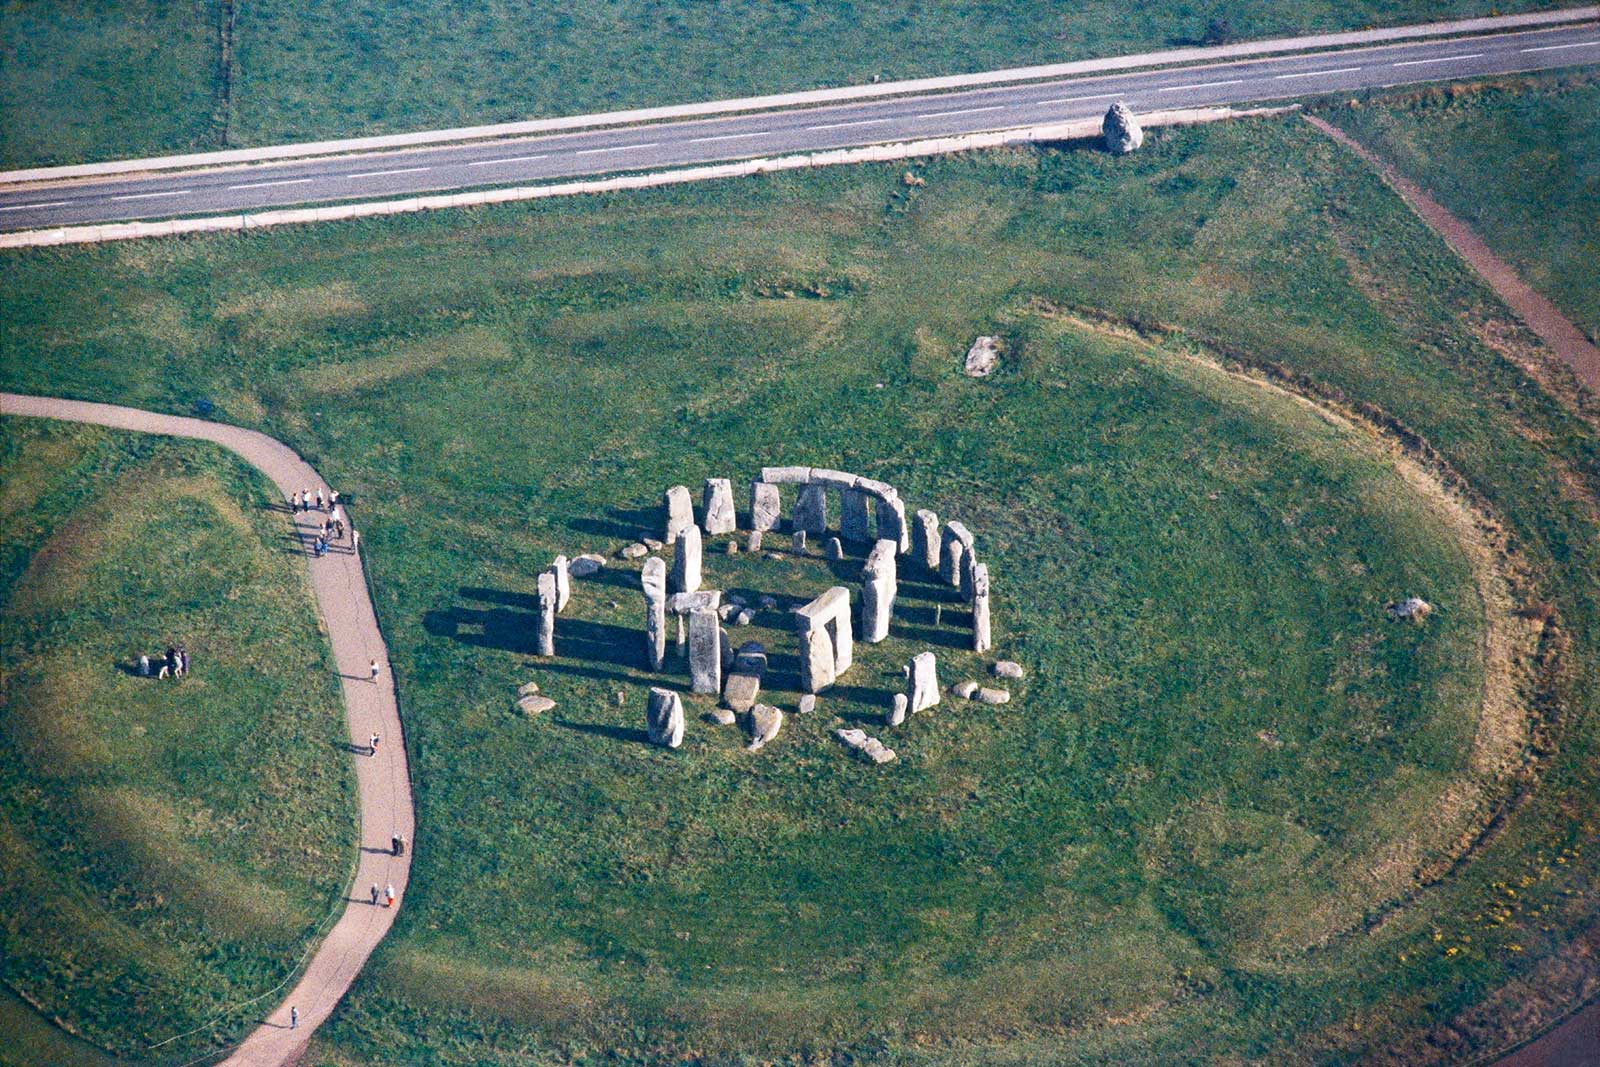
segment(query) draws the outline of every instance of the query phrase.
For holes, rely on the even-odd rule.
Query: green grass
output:
[[[1481,342],[1473,326],[1506,313],[1360,164],[1295,120],[1163,131],[1127,160],[1076,150],[998,152],[930,161],[908,187],[901,167],[854,168],[486,211],[14,256],[0,292],[6,386],[190,411],[197,400],[291,442],[351,495],[404,703],[419,807],[414,879],[398,925],[316,1048],[322,1063],[557,1063],[613,1052],[618,1062],[844,1054],[874,1063],[1050,1063],[1248,1058],[1324,1063],[1428,1052],[1409,1043],[1569,948],[1600,907],[1588,842],[1596,826],[1597,438]],[[979,667],[925,624],[939,589],[908,580],[908,605],[922,612],[760,755],[696,719],[676,754],[640,745],[639,599],[622,563],[579,588],[552,664],[531,660],[529,598],[537,571],[556,551],[610,550],[650,526],[664,486],[718,474],[743,480],[762,462],[824,463],[885,478],[911,502],[970,522],[995,570],[999,651],[1030,669],[1009,708],[946,705],[887,736],[902,760],[878,771],[848,761],[826,731],[880,709],[908,652],[932,643],[948,683]],[[1437,795],[1461,770],[1472,727],[1478,612],[1458,545],[1374,452],[1302,405],[1184,358],[1195,345],[1291,372],[1424,438],[1507,525],[1527,574],[1518,596],[1556,605],[1564,674],[1527,680],[1552,721],[1537,788],[1468,863],[1431,889],[1366,877],[1392,847],[1425,864]],[[800,596],[830,580],[821,567],[739,557],[711,559],[715,581]],[[958,358],[977,332],[1001,332],[1011,356],[989,382],[961,378]],[[1154,342],[1076,327],[1049,308],[1084,308],[1145,325]],[[1442,606],[1426,628],[1389,625],[1382,603],[1415,590]],[[515,684],[535,677],[560,705],[531,723],[510,708]]]
[[[47,1014],[115,1052],[135,1055],[279,984],[335,905],[351,868],[354,802],[340,704],[299,557],[286,550],[284,521],[265,507],[277,496],[258,475],[218,448],[12,418],[0,421],[0,505],[3,740],[0,756],[0,977]],[[131,667],[139,652],[158,653],[173,640],[188,646],[193,674],[179,683],[136,676]],[[253,1024],[255,1013],[234,1011],[206,1031],[201,1042]],[[194,1056],[194,1040],[166,1047],[160,1055]]]
[[[1474,93],[1428,92],[1391,104],[1339,110],[1333,117],[1338,124],[1384,156],[1468,224],[1533,287],[1555,303],[1593,340],[1600,340],[1600,165],[1600,125],[1593,117],[1600,109],[1600,84],[1592,76],[1574,75],[1570,87],[1552,93],[1520,85]],[[1549,88],[1555,81],[1547,78],[1533,84]]]
[[[785,5],[741,0],[717,4],[654,0],[596,0],[586,3],[414,0],[402,5],[374,0],[241,0],[236,3],[226,93],[220,63],[222,6],[215,0],[168,5],[54,4],[9,0],[0,11],[1,166],[65,163],[199,148],[241,146],[492,122],[793,90],[1086,58],[1200,42],[1214,22],[1227,25],[1229,39],[1269,37],[1533,9],[1548,5],[1526,0],[1491,5],[1481,0],[1363,0],[1359,2],[1242,0],[1132,7],[1120,0],[1046,6],[1019,0],[976,6],[951,0],[923,3],[857,3],[844,0]]]

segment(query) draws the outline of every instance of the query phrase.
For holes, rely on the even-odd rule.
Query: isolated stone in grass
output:
[[[969,680],[964,680],[951,686],[949,691],[954,695],[964,699],[971,699],[977,691],[979,687],[977,682]]]
[[[754,619],[754,614],[749,608],[740,610],[733,620],[738,625],[743,626],[750,625]]]
[[[730,539],[725,544],[725,554],[730,555],[737,555],[739,552],[739,547],[736,540]]]
[[[908,680],[907,695],[910,713],[915,714],[938,704],[940,700],[936,672],[936,657],[932,651],[925,651],[915,656],[908,667]]]
[[[1144,133],[1130,108],[1120,100],[1109,108],[1103,120],[1102,129],[1107,151],[1113,154],[1125,154],[1133,151],[1143,145]]]
[[[999,340],[996,336],[978,336],[967,352],[964,363],[964,374],[969,377],[976,378],[986,377],[993,372],[999,361]]]
[[[809,714],[815,711],[817,702],[817,698],[815,694],[805,694],[800,697],[798,704],[798,709],[801,714]]]
[[[671,748],[678,748],[683,740],[685,724],[681,696],[674,691],[659,687],[650,687],[647,706],[647,734],[651,743]]]
[[[751,708],[749,723],[751,738],[748,748],[752,751],[759,750],[776,737],[781,729],[784,717],[781,710],[772,706],[758,703]]]
[[[898,726],[905,721],[909,701],[906,693],[894,693],[885,720],[888,726]]]
[[[620,550],[620,554],[623,558],[632,559],[640,558],[648,554],[649,550],[647,546],[641,542],[636,542],[625,546]]]
[[[521,697],[532,695],[539,693],[541,687],[535,682],[531,681],[525,683],[518,688],[518,696]]]
[[[517,706],[527,717],[532,717],[554,708],[557,704],[553,699],[534,693],[522,697],[517,701]]]
[[[625,706],[626,702],[626,695],[624,691],[618,690],[614,696],[615,703],[619,707]]]
[[[1010,694],[1008,690],[996,688],[982,687],[977,690],[976,698],[979,702],[992,705],[999,705],[1009,703],[1010,699]]]
[[[685,529],[694,525],[692,500],[687,486],[671,486],[664,495],[665,522],[663,539],[666,544],[672,544]]]
[[[996,676],[1011,679],[1021,679],[1024,674],[1023,669],[1018,662],[1007,660],[1000,660],[993,664],[992,671]]]
[[[795,554],[800,554],[806,552],[807,542],[807,532],[803,529],[796,529],[793,533],[791,539],[791,552]]]
[[[1411,620],[1420,621],[1424,619],[1434,610],[1432,605],[1423,599],[1416,597],[1408,597],[1401,601],[1389,604],[1386,609],[1391,618],[1402,620]]]
[[[603,569],[606,564],[604,557],[592,553],[578,556],[569,563],[569,574],[574,577],[589,577]]]

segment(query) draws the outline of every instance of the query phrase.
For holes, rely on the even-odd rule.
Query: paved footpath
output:
[[[357,554],[335,547],[322,559],[308,557],[312,587],[342,681],[350,743],[360,750],[354,757],[359,789],[361,851],[352,893],[339,919],[316,950],[292,991],[223,1063],[229,1067],[275,1067],[291,1062],[305,1047],[312,1033],[331,1013],[391,924],[406,895],[411,849],[401,858],[388,854],[392,833],[413,840],[413,807],[406,754],[389,663]],[[267,435],[229,425],[111,405],[0,393],[0,414],[45,417],[128,430],[212,441],[229,449],[266,474],[286,501],[301,488],[331,489],[315,470],[290,448]],[[371,905],[367,895],[372,884],[395,886],[396,908]],[[373,732],[381,737],[376,756],[364,755]],[[369,680],[369,662],[375,658],[381,667],[377,683]],[[289,1030],[290,1006],[299,1009],[299,1029]],[[296,525],[304,542],[314,536],[308,525]]]

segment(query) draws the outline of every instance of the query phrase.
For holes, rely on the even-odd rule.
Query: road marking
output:
[[[575,151],[576,155],[616,152],[653,147],[657,146],[660,142],[649,142]]]
[[[547,158],[548,154],[536,154],[514,157],[504,157],[467,163],[466,165],[475,167],[502,163],[523,162]]]
[[[1525,48],[1519,50],[1524,53],[1587,47],[1591,47],[1600,45],[1600,39],[1592,41]]]
[[[1121,93],[1104,93],[1099,94],[1053,98],[1033,102],[1034,104],[1041,105],[1116,98],[1125,95]]]
[[[696,138],[691,138],[689,143],[701,143],[769,136],[772,131],[758,131],[747,133],[729,134]]]
[[[346,176],[350,180],[374,177],[423,172],[432,168],[424,167],[402,168],[369,172],[353,173]]]
[[[236,185],[227,187],[229,191],[309,183],[313,182],[313,178],[304,178],[302,179],[293,179],[269,181]]]
[[[805,128],[808,130],[827,130],[884,123],[891,120],[881,119],[864,120],[809,126]]]
[[[1358,71],[1363,68],[1357,66],[1286,74],[1273,76],[1279,80],[1312,77],[1322,75],[1331,75]]]
[[[1243,83],[1244,79],[1233,79],[1229,80],[1164,87],[1156,90],[1162,92],[1209,88]]]
[[[179,190],[126,195],[111,197],[115,201],[120,201],[188,195],[193,190]]]
[[[925,119],[979,113],[1005,109],[1004,105],[987,106],[913,115],[907,117]]]
[[[1482,57],[1485,53],[1471,53],[1408,61],[1399,61],[1391,64],[1396,67],[1430,64]]]
[[[0,207],[0,211],[14,211],[23,210],[31,208],[46,208],[67,205],[70,201],[56,201],[54,202],[43,202],[29,203]]]

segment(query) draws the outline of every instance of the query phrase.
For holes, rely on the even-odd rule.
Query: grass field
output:
[[[218,448],[10,418],[0,421],[0,566],[4,743],[0,758],[0,978],[44,1012],[119,1054],[145,1054],[152,1043],[206,1023],[225,1009],[269,990],[288,974],[343,888],[351,861],[353,788],[343,749],[342,711],[299,558],[286,550],[282,518],[264,509],[275,496],[264,481]],[[139,676],[132,661],[176,641],[190,649],[193,674],[179,683]],[[70,1052],[23,1028],[0,1049],[0,1063],[38,1063]],[[234,1011],[206,1033],[231,1034],[256,1016]],[[167,1047],[163,1055],[195,1051],[191,1042]]]
[[[1382,154],[1466,222],[1500,255],[1512,263],[1529,283],[1559,306],[1592,340],[1600,341],[1600,161],[1600,79],[1582,74],[1533,82],[1475,93],[1434,90],[1402,98],[1395,104],[1339,110],[1333,117],[1345,129]],[[1564,82],[1572,83],[1556,93],[1537,90]]]
[[[373,0],[190,0],[175,4],[51,4],[33,0],[5,0],[0,15],[0,166],[26,166],[500,121],[782,91],[1083,58],[1200,42],[1208,37],[1255,38],[1536,9],[1547,5],[1522,0],[1492,4],[1478,0],[1362,0],[1358,2],[1233,0],[1136,8],[1108,0],[1068,5],[1007,0],[979,7],[958,2],[863,4],[839,0],[793,4],[615,0],[588,3],[416,0],[400,5]],[[230,26],[227,63],[223,63],[223,27]]]
[[[6,386],[190,411],[198,400],[291,442],[351,494],[405,706],[420,825],[408,908],[316,1049],[316,1062],[474,1063],[852,1058],[875,1063],[1438,1060],[1423,1036],[1568,951],[1596,913],[1597,677],[1600,451],[1593,428],[1547,399],[1482,339],[1505,312],[1374,178],[1296,120],[1163,131],[1127,160],[1072,149],[986,153],[903,168],[856,168],[471,213],[15,256],[0,291]],[[903,759],[878,772],[846,761],[825,730],[879,710],[907,652],[933,643],[953,682],[979,666],[917,618],[859,661],[843,688],[756,757],[696,719],[677,754],[639,744],[638,598],[622,563],[584,584],[554,663],[531,661],[529,593],[549,555],[615,547],[650,526],[664,485],[720,474],[743,480],[762,462],[824,463],[885,478],[909,500],[972,524],[996,572],[998,649],[1030,670],[1010,708],[944,705],[888,738]],[[1197,350],[1266,367],[1425,441],[1510,533],[1516,597],[1538,656],[1516,679],[1535,707],[1538,786],[1464,866],[1425,890],[1455,848],[1428,828],[1474,825],[1505,793],[1473,770],[1483,609],[1462,544],[1367,438],[1282,393],[1190,358]],[[712,557],[716,581],[799,596],[827,579],[821,565]],[[1005,369],[982,384],[960,377],[959,354],[979,331],[1007,338]],[[1390,625],[1382,603],[1415,590],[1441,606],[1425,628]],[[532,723],[510,709],[515,684],[535,677],[561,704]],[[911,579],[907,595],[923,613],[940,591]],[[1482,1046],[1500,1032],[1456,1026],[1455,1041]]]

